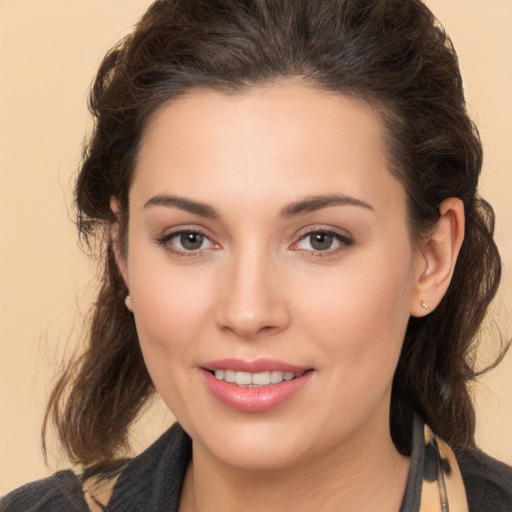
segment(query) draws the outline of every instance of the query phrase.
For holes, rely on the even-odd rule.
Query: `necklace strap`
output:
[[[455,455],[449,445],[434,434],[426,424],[424,430],[425,457],[421,498],[420,512],[469,512],[465,489],[461,473]]]

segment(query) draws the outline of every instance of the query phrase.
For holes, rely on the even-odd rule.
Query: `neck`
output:
[[[321,453],[299,464],[277,469],[244,469],[224,464],[201,446],[193,443],[193,458],[187,473],[179,512],[210,512],[220,510],[227,512],[244,510],[244,512],[293,510],[299,512],[308,512],[315,510],[323,512],[366,511],[398,512],[405,489],[410,461],[396,451],[389,434],[389,428],[385,428],[378,436],[369,436],[360,432],[327,453]]]

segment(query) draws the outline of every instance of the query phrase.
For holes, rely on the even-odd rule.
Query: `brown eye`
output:
[[[190,232],[183,232],[179,237],[179,242],[182,248],[188,251],[194,251],[202,248],[205,238],[202,234],[198,233]]]
[[[300,237],[299,241],[293,245],[293,249],[305,251],[318,254],[323,253],[326,255],[331,255],[342,249],[352,245],[352,239],[337,232],[331,231],[315,230],[317,231],[312,231]]]
[[[199,231],[187,230],[182,230],[169,234],[155,241],[169,252],[178,256],[189,256],[202,254],[204,250],[213,249],[217,249],[218,247],[209,237]]]
[[[310,235],[310,243],[313,250],[318,251],[324,251],[329,249],[333,246],[334,236],[328,233],[317,232]]]

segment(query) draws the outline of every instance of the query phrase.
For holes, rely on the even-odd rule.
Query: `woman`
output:
[[[153,4],[132,33],[104,58],[90,98],[96,122],[76,186],[79,231],[88,244],[100,243],[105,262],[102,285],[95,303],[86,353],[68,367],[51,396],[47,418],[55,423],[65,452],[79,468],[21,488],[3,500],[0,510],[174,510],[178,511],[285,510],[359,511],[510,510],[512,470],[474,447],[474,409],[467,386],[476,375],[472,363],[475,335],[500,282],[500,259],[492,237],[493,209],[475,193],[483,156],[477,131],[467,116],[457,60],[452,45],[426,7],[417,0],[245,0],[160,0]],[[131,422],[156,390],[179,421],[161,439],[133,460],[122,459]]]

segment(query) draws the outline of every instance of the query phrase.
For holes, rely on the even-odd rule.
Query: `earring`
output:
[[[421,305],[424,309],[428,309],[429,306],[428,305],[424,300],[423,302],[422,300]]]
[[[131,312],[133,311],[132,306],[131,296],[129,295],[127,295],[125,299],[125,304],[128,310]]]

